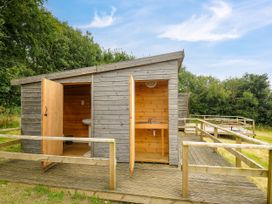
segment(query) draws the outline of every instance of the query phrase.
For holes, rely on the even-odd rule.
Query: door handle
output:
[[[44,116],[47,116],[48,115],[47,110],[47,106],[45,106],[45,111]]]

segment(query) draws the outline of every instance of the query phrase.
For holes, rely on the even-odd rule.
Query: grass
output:
[[[26,204],[30,203],[35,204],[67,204],[65,203],[74,204],[80,203],[85,204],[111,204],[112,202],[104,200],[94,196],[89,196],[83,193],[73,190],[65,189],[51,188],[46,186],[40,185],[34,185],[36,186],[31,185],[16,183],[12,183],[4,181],[0,181],[0,203],[16,203],[20,202],[22,204]]]
[[[15,127],[19,127],[20,125],[20,107],[9,108],[5,108],[1,106],[0,107],[0,129],[11,128]]]
[[[261,165],[266,168],[268,167],[268,152],[267,150],[253,149],[245,149],[241,151],[244,153],[243,154],[255,161]],[[257,127],[256,132],[256,136],[255,138],[272,144],[272,128]],[[253,181],[259,188],[265,192],[267,189],[267,178],[253,177],[248,178]],[[220,148],[219,150],[218,148],[219,153],[228,161],[232,164],[235,164],[235,157],[225,150]],[[228,143],[235,143],[235,141],[231,139],[224,138],[220,138],[221,141]],[[242,164],[243,167],[248,167],[244,164]]]

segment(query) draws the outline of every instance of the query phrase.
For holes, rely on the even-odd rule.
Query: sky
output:
[[[57,0],[47,0],[45,7],[56,17],[60,20],[66,22],[71,26],[84,32],[88,31],[92,33],[95,42],[99,43],[104,49],[121,49],[137,57],[137,58],[183,50],[185,51],[185,58],[183,63],[190,72],[199,75],[211,75],[223,80],[229,77],[239,77],[246,73],[253,73],[260,74],[267,73],[270,79],[270,84],[272,84],[272,0],[226,0]]]

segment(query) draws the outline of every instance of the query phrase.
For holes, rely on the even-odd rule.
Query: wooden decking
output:
[[[260,190],[245,177],[235,176],[226,176],[203,174],[190,174],[189,185],[190,183],[190,197],[187,201],[181,197],[181,172],[179,168],[161,164],[144,164],[136,163],[134,174],[131,178],[129,172],[129,165],[126,163],[117,163],[117,189],[114,191],[108,191],[108,167],[96,166],[65,164],[59,164],[45,173],[41,170],[39,162],[25,161],[13,161],[2,161],[0,164],[0,179],[4,180],[34,184],[41,184],[58,187],[79,189],[107,193],[107,196],[111,195],[119,195],[119,198],[123,200],[124,196],[131,195],[138,196],[138,200],[129,200],[133,202],[151,203],[150,198],[165,198],[169,199],[161,203],[175,203],[184,201],[184,203],[196,202],[219,203],[266,203],[265,193]],[[190,148],[190,154],[189,158],[191,164],[224,165],[230,165],[221,157],[211,149],[203,148]],[[183,137],[182,140],[198,140],[198,137]],[[114,196],[110,198],[114,199]]]

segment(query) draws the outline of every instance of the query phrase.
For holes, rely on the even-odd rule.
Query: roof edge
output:
[[[120,62],[110,64],[106,64],[89,67],[80,68],[71,70],[58,72],[47,74],[33,76],[16,79],[11,80],[11,85],[18,85],[39,82],[44,78],[51,79],[59,79],[72,77],[91,74],[105,72],[122,69],[141,66],[146,65],[163,62],[175,60],[179,60],[178,61],[179,70],[184,57],[184,50],[180,51],[169,53],[158,55],[148,57],[140,58],[132,60]]]

